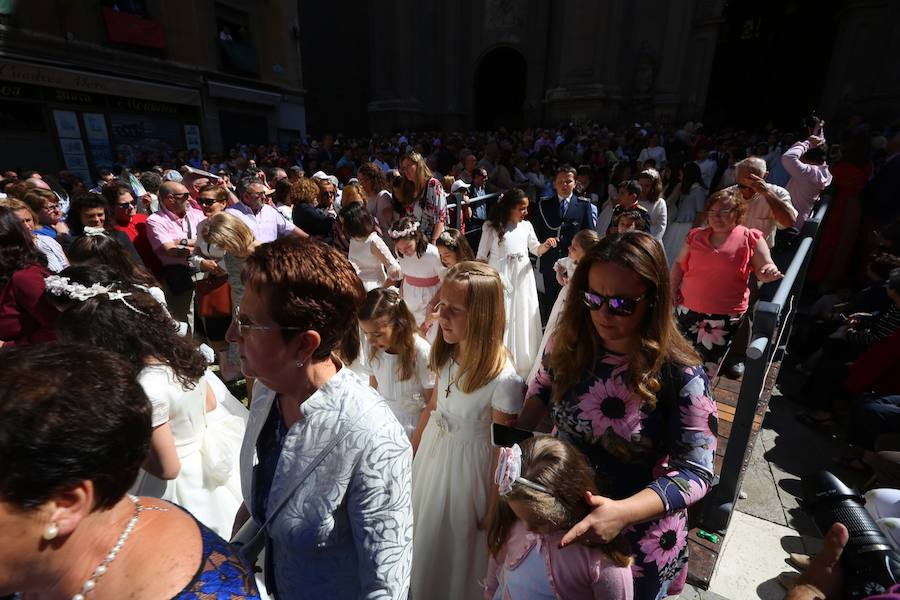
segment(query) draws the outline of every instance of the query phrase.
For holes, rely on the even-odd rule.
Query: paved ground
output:
[[[842,443],[796,422],[795,415],[804,408],[773,392],[758,442],[754,449],[742,488],[748,498],[739,501],[723,545],[723,549],[708,591],[689,588],[679,598],[691,600],[726,598],[732,600],[754,599],[777,600],[784,597],[785,591],[775,580],[781,572],[794,571],[785,561],[789,552],[816,552],[820,546],[819,535],[812,520],[799,508],[800,476],[817,469],[829,468],[849,483],[859,484],[858,477],[834,467],[830,459],[841,451]]]

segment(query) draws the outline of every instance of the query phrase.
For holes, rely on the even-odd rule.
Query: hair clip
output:
[[[515,443],[512,447],[501,447],[499,450],[498,464],[495,473],[495,482],[498,486],[498,491],[501,496],[505,496],[509,494],[516,483],[523,485],[537,491],[551,495],[553,493],[546,487],[521,477],[521,459],[522,455],[521,448]]]

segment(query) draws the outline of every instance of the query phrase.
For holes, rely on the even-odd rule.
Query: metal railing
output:
[[[798,298],[803,287],[819,229],[828,209],[828,199],[824,198],[815,214],[805,222],[799,234],[796,252],[772,300],[758,302],[754,312],[751,340],[746,351],[745,372],[742,380],[733,422],[724,454],[719,476],[704,500],[699,525],[709,531],[723,531],[728,527],[740,490],[743,468],[750,458],[747,452],[759,403],[772,362],[787,344]]]
[[[447,205],[448,211],[456,208],[452,226],[458,230],[462,230],[463,220],[463,210],[458,210],[459,206],[467,207],[474,210],[481,205],[485,205],[485,216],[490,213],[490,209],[502,194],[498,192],[472,198],[465,202],[461,202],[461,196],[458,192],[453,194],[456,201]],[[467,239],[474,250],[473,239],[476,233],[480,231],[480,226],[471,229],[467,227],[465,233]]]

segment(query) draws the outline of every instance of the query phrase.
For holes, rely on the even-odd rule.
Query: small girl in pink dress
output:
[[[572,544],[560,549],[559,544],[567,530],[591,511],[585,497],[585,490],[597,494],[593,471],[586,459],[574,446],[553,437],[539,435],[509,448],[501,448],[495,478],[500,494],[488,535],[490,557],[485,584],[484,600],[554,599],[579,600],[633,600],[633,586],[628,543],[619,536],[608,544],[592,546]]]

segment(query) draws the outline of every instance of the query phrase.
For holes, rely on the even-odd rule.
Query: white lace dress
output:
[[[423,408],[428,399],[435,384],[435,377],[428,365],[431,346],[424,338],[415,335],[415,363],[412,376],[404,381],[399,379],[399,355],[380,351],[373,355],[366,356],[366,372],[376,380],[377,388],[410,438],[417,426]]]
[[[135,495],[166,499],[186,509],[205,525],[226,539],[230,538],[236,513],[242,502],[239,467],[239,455],[248,415],[247,410],[230,394],[225,386],[210,370],[191,389],[186,389],[178,380],[170,367],[163,365],[148,365],[139,373],[138,380],[151,402],[153,428],[168,423],[171,429],[181,466],[180,474],[174,480],[161,480],[141,469],[132,490]],[[205,409],[207,382],[212,389],[217,401],[216,408],[207,413]]]
[[[356,238],[350,238],[348,256],[364,285],[367,292],[371,290],[382,286],[387,279],[399,280],[402,275],[400,266],[380,236],[373,230],[366,239]]]
[[[446,270],[441,263],[438,249],[432,244],[428,244],[427,248],[421,257],[414,256],[410,257],[400,256],[398,260],[404,278],[401,290],[404,299],[409,309],[414,315],[417,325],[422,325],[427,315],[427,304],[439,290],[444,275]]]
[[[522,409],[524,391],[523,381],[509,362],[493,381],[469,394],[447,383],[457,376],[458,366],[451,360],[437,373],[437,409],[431,414],[413,462],[413,479],[414,549],[411,594],[413,599],[450,600],[481,598],[487,565],[486,531],[479,531],[476,524],[487,515],[490,490],[493,483],[491,433],[492,409],[515,415]]]
[[[526,377],[532,369],[541,341],[541,325],[536,282],[529,255],[535,254],[540,243],[530,222],[522,221],[517,224],[509,224],[501,242],[495,228],[489,225],[484,227],[477,254],[477,258],[485,260],[499,272],[507,287],[507,295],[505,343],[512,357],[513,365],[521,377]]]

